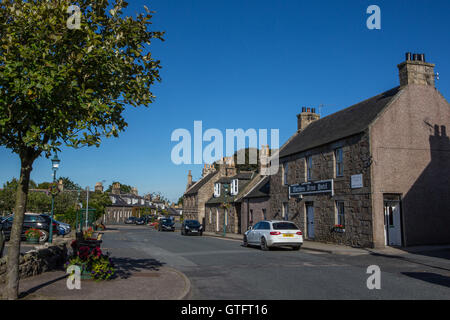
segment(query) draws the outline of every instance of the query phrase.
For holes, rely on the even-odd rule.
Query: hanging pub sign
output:
[[[332,197],[334,194],[334,188],[333,179],[325,180],[313,182],[291,185],[289,187],[289,196],[293,196],[313,194],[322,193],[331,193]]]

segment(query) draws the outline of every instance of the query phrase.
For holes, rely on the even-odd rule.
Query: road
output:
[[[393,257],[367,254],[358,256],[338,255],[303,250],[278,249],[266,252],[262,251],[258,248],[244,248],[239,241],[205,236],[181,236],[179,232],[157,232],[146,226],[112,226],[113,230],[104,234],[103,248],[116,258],[128,260],[130,268],[160,265],[166,265],[180,270],[190,279],[192,286],[191,299],[338,299],[450,299],[450,252],[437,253],[433,256],[409,255],[403,257]],[[366,283],[369,276],[366,268],[371,265],[378,265],[381,270],[381,290],[369,290]]]

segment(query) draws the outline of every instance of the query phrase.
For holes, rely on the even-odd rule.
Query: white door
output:
[[[402,246],[401,231],[400,203],[397,201],[386,201],[384,206],[385,222],[385,244],[391,246]]]
[[[307,235],[309,239],[313,239],[315,235],[314,234],[314,209],[313,205],[306,205],[307,219]]]

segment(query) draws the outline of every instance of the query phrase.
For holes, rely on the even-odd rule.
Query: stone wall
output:
[[[241,233],[244,234],[247,230],[249,226],[253,226],[260,221],[264,220],[270,216],[270,201],[269,197],[261,197],[259,198],[243,198],[241,205]],[[263,210],[264,208],[266,211],[266,217],[264,217]],[[251,217],[251,209],[253,212],[253,217]]]
[[[281,160],[288,163],[288,185],[303,183],[307,181],[306,157],[311,156],[313,165],[312,176],[312,181],[334,179],[334,196],[329,193],[306,195],[301,199],[297,197],[288,198],[288,186],[284,184],[282,180],[283,170],[279,170],[276,175],[271,176],[271,188],[270,209],[268,213],[268,219],[285,219],[283,212],[283,204],[288,202],[288,220],[295,222],[301,229],[307,239],[312,237],[308,234],[307,225],[306,204],[314,206],[314,240],[350,245],[360,247],[373,247],[373,235],[370,184],[370,171],[371,161],[368,134],[363,134],[331,143]],[[331,230],[337,223],[337,214],[336,201],[344,201],[345,221],[345,233],[336,233]],[[334,152],[336,148],[343,148],[344,175],[336,178]],[[363,174],[363,188],[351,189],[350,185],[351,175]]]
[[[20,255],[19,262],[19,275],[21,279],[37,275],[57,268],[63,265],[67,259],[68,253],[68,241],[60,244],[50,246],[46,248],[31,251]],[[6,280],[7,264],[7,256],[0,259],[0,284],[4,284]]]

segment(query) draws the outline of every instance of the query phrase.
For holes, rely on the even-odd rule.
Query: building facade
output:
[[[407,59],[399,65],[400,86],[321,119],[314,109],[304,108],[297,118],[298,130],[279,151],[280,169],[277,174],[270,177],[270,209],[269,218],[289,220],[298,224],[306,238],[361,247],[407,246],[412,245],[450,243],[450,234],[447,227],[450,222],[450,145],[446,130],[450,124],[450,105],[434,86],[434,65],[425,62],[423,56],[413,60],[407,54]]]

